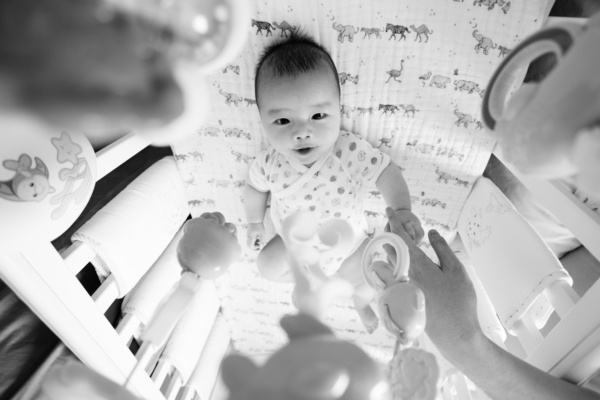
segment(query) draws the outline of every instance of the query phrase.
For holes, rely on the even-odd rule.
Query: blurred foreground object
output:
[[[96,159],[94,151],[85,136],[71,132],[63,131],[48,132],[45,125],[39,120],[34,118],[24,118],[15,114],[6,114],[0,111],[0,117],[3,132],[0,136],[0,222],[0,253],[13,253],[43,242],[47,243],[55,239],[68,229],[79,216],[91,197],[96,180]]]
[[[281,325],[290,339],[289,343],[277,351],[260,367],[256,365],[247,357],[240,355],[230,355],[223,361],[222,370],[223,379],[229,390],[229,400],[355,400],[389,400],[388,386],[380,367],[360,348],[346,341],[337,339],[329,328],[308,314],[301,313],[281,318]]]
[[[180,64],[188,65],[200,77],[223,65],[241,49],[245,40],[244,20],[249,16],[248,2],[243,0],[174,0],[170,1],[94,0],[49,0],[41,2],[34,0],[7,0],[0,3],[0,108],[28,110],[65,129],[84,132],[94,145],[101,146],[132,130],[178,136],[191,133],[174,129],[156,130],[181,116],[186,107],[194,109],[196,116],[190,131],[200,127],[208,94],[201,83],[197,87],[188,81],[183,85],[177,70]],[[166,144],[171,141],[159,136],[156,144]]]
[[[576,174],[576,179],[581,188],[589,192],[600,193],[600,130],[598,124],[600,117],[600,13],[596,13],[585,23],[565,22],[549,26],[526,39],[509,54],[493,75],[485,94],[482,113],[484,123],[497,137],[502,157],[524,174],[547,178],[560,178]],[[516,72],[528,67],[531,62],[540,57],[551,54],[556,58],[556,65],[542,81],[523,85],[506,104],[509,93],[515,84],[514,79]]]

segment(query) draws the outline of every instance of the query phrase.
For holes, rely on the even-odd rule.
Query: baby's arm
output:
[[[424,236],[424,231],[418,218],[412,213],[410,195],[408,187],[402,175],[399,167],[395,163],[391,162],[377,179],[376,184],[384,199],[387,206],[400,215],[400,219],[402,222],[402,227],[413,239],[418,244]]]
[[[263,222],[265,217],[269,192],[262,192],[256,189],[247,183],[246,183],[243,194],[244,198],[244,205],[248,224],[247,237],[247,243],[248,247],[258,250],[264,246],[264,226]]]

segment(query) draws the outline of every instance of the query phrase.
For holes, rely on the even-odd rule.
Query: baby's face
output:
[[[289,160],[298,162],[309,167],[323,154],[328,151],[338,138],[341,120],[340,105],[337,83],[330,69],[324,66],[317,70],[300,75],[294,78],[288,77],[266,78],[260,84],[260,113],[263,126],[269,143]]]

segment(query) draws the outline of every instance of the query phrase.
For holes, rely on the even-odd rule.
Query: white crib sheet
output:
[[[481,176],[495,142],[481,126],[479,111],[487,81],[508,50],[542,25],[552,4],[550,0],[496,3],[487,1],[464,2],[443,0],[377,1],[263,0],[255,3],[254,22],[248,21],[250,38],[243,52],[223,70],[209,77],[212,100],[209,121],[191,138],[173,146],[193,214],[217,210],[238,225],[240,241],[245,241],[245,218],[241,194],[249,163],[265,145],[254,97],[254,66],[265,44],[287,33],[275,25],[284,26],[284,21],[312,35],[330,51],[341,76],[343,128],[358,133],[390,155],[402,168],[412,196],[413,208],[426,229],[437,228],[449,241],[453,238],[458,217],[475,179]],[[268,352],[285,342],[285,337],[276,325],[281,314],[292,311],[289,286],[259,279],[254,262],[255,253],[245,252],[244,258],[217,282],[224,315],[231,329],[235,348],[246,353],[255,354]],[[394,342],[381,327],[372,335],[367,335],[347,303],[342,302],[331,307],[328,319],[339,335],[359,343],[380,359],[388,359]],[[383,203],[374,187],[367,202],[367,217],[373,231],[381,229],[385,223]],[[386,30],[386,24],[407,26],[405,38]],[[433,256],[428,243],[423,243],[423,249]],[[394,109],[384,113],[385,105],[394,105]]]

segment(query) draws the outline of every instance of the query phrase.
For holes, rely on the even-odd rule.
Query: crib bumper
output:
[[[481,177],[475,184],[460,215],[458,226],[461,238],[477,273],[489,296],[503,325],[509,332],[514,334],[513,327],[526,313],[531,312],[531,316],[537,328],[543,327],[553,309],[545,296],[541,296],[544,290],[557,282],[562,281],[572,284],[572,279],[551,250],[533,228],[516,210],[505,196],[489,179]]]
[[[173,157],[166,157],[151,166],[81,227],[72,237],[72,241],[83,241],[96,253],[92,261],[101,280],[112,274],[115,278],[120,298],[128,293],[161,254],[189,214],[184,187],[178,172],[177,166]]]

